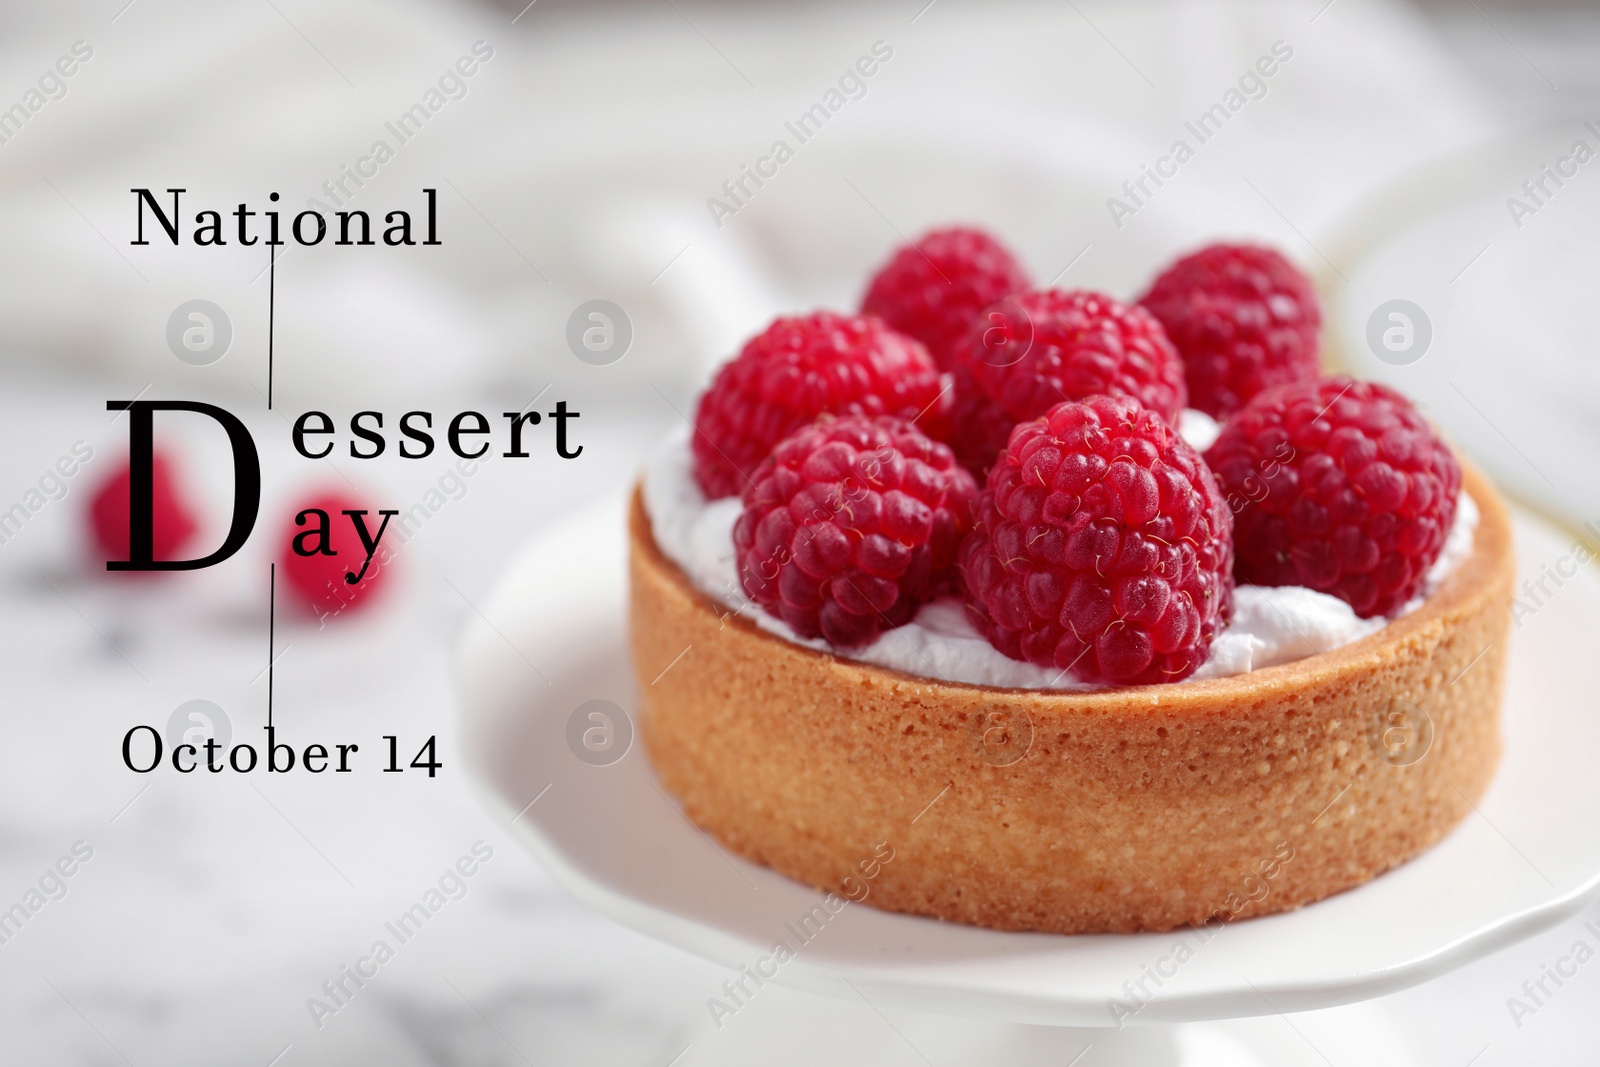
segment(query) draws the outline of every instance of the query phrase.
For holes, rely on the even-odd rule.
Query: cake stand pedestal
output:
[[[847,905],[818,919],[819,893],[723,850],[689,822],[657,782],[631,727],[635,696],[625,644],[625,504],[619,496],[549,532],[521,553],[463,637],[457,661],[465,758],[486,803],[574,896],[617,921],[728,967],[730,987],[705,990],[706,1023],[676,1067],[728,1063],[1017,1063],[1174,1065],[1335,1063],[1404,1064],[1404,1042],[1365,1001],[1432,978],[1558,923],[1600,895],[1600,819],[1600,779],[1587,764],[1600,745],[1600,718],[1589,710],[1600,676],[1590,637],[1600,626],[1600,576],[1585,568],[1515,628],[1505,712],[1506,757],[1490,792],[1458,829],[1422,856],[1359,888],[1299,910],[1232,924],[1213,932],[1074,936],[1004,933]],[[1571,551],[1571,537],[1520,513],[1514,524],[1521,567],[1530,573]]]
[[[1273,1016],[1224,1021],[1130,1026],[1125,1029],[1009,1024],[874,1008],[858,998],[853,1003],[772,987],[753,999],[720,1029],[707,1025],[675,1067],[722,1067],[826,1065],[830,1067],[915,1067],[982,1064],[986,1067],[1265,1067],[1346,1067],[1414,1067],[1407,1039],[1382,1011],[1362,1004],[1280,1018]]]

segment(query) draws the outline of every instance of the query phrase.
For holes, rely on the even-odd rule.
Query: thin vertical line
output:
[[[269,334],[267,399],[269,412],[272,409],[274,341],[275,309],[275,246],[269,240]]]
[[[275,563],[271,563],[269,574],[269,653],[268,676],[269,681],[268,692],[268,728],[273,726],[273,699],[275,648]]]

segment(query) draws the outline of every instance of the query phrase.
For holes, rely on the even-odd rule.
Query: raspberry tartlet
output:
[[[962,365],[935,392],[956,392],[948,419],[926,421],[927,350],[877,317],[813,316],[782,320],[783,345],[751,345],[735,360],[742,383],[782,374],[831,386],[762,394],[779,414],[724,421],[762,430],[733,436],[739,455],[706,455],[704,426],[671,439],[653,456],[631,506],[631,639],[643,741],[663,784],[694,822],[732,850],[819,889],[842,892],[880,841],[895,848],[865,899],[875,907],[1007,930],[1126,932],[1222,922],[1292,909],[1363,883],[1425,850],[1453,828],[1485,792],[1497,763],[1513,566],[1509,516],[1497,493],[1395,392],[1351,379],[1309,377],[1259,389],[1203,441],[1183,403],[1181,364],[1158,319],[1137,308],[1044,289],[1020,294],[1083,331],[1057,330],[1033,366],[984,386],[994,452],[980,478],[959,462]],[[1090,364],[1111,374],[1132,348],[1140,390],[1107,385],[1035,409],[1020,399],[1071,367],[1087,335]],[[725,369],[700,409],[740,411],[751,389],[728,390]],[[885,351],[901,353],[904,382],[878,373]]]

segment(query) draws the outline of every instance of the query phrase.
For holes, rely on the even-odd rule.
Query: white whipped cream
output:
[[[1000,687],[1073,690],[1104,688],[1078,679],[1067,672],[1014,660],[995,649],[973,626],[959,600],[947,596],[924,605],[910,623],[885,632],[869,645],[842,654],[820,639],[805,639],[747,598],[738,577],[732,531],[743,507],[738,496],[708,502],[693,479],[689,427],[683,426],[662,443],[644,468],[643,499],[661,553],[678,565],[697,589],[772,633],[798,645],[919,676],[953,682]],[[1236,586],[1233,621],[1214,641],[1207,660],[1191,678],[1228,677],[1336,649],[1383,629],[1388,619],[1360,619],[1345,601],[1306,587]],[[1423,591],[1398,614],[1413,612],[1472,552],[1479,509],[1464,490],[1458,500],[1454,523],[1440,555],[1426,577]],[[1199,411],[1185,410],[1179,431],[1195,448],[1207,447],[1219,431],[1216,422]]]

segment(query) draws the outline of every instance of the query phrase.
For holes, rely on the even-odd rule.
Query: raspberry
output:
[[[1343,598],[1362,617],[1392,614],[1418,592],[1453,523],[1462,476],[1457,458],[1404,397],[1384,386],[1338,375],[1264,391],[1230,420],[1206,456],[1235,514],[1235,576],[1242,584],[1304,586]]]
[[[1232,518],[1205,462],[1160,415],[1127,398],[1098,396],[1055,406],[1044,417],[1020,424],[994,466],[974,508],[974,528],[961,547],[960,572],[966,583],[969,615],[995,648],[1011,658],[1069,671],[1080,680],[1113,684],[1177,682],[1198,668],[1232,613]]]
[[[351,518],[342,512],[366,510],[360,518],[374,538],[385,520],[374,507],[335,491],[314,497],[295,508],[287,524],[278,561],[279,584],[288,597],[322,618],[366,605],[383,582],[385,571],[379,563],[386,553],[381,549],[373,557],[362,575],[362,563],[367,554]],[[328,516],[326,547],[318,534],[319,520],[315,514],[306,514],[306,523],[297,525],[294,518],[315,508]],[[294,549],[297,543],[312,554],[302,555]],[[360,574],[353,584],[346,576]]]
[[[913,244],[902,246],[872,279],[861,305],[862,314],[879,316],[887,325],[922,342],[941,368],[950,369],[958,347],[963,344],[971,324],[985,308],[1031,284],[1023,268],[1003,245],[986,233],[972,228],[953,227],[929,232]]]
[[[777,442],[822,414],[896,415],[915,420],[920,415],[937,434],[949,402],[939,371],[921,344],[872,319],[819,311],[803,317],[781,317],[745,345],[740,354],[720,370],[698,404],[692,445],[695,479],[706,496],[713,499],[738,494]]]
[[[172,462],[165,453],[155,449],[152,453],[151,475],[152,559],[165,561],[175,559],[197,531],[198,524],[181,490],[181,481]],[[88,517],[94,541],[107,560],[128,560],[130,549],[131,464],[125,460],[101,485],[91,500]]]
[[[1006,444],[1017,421],[981,391],[969,369],[959,366],[952,374],[953,392],[953,406],[950,419],[952,428],[948,436],[948,442],[961,464],[971,471],[981,480]]]
[[[1182,363],[1158,322],[1147,312],[1098,293],[1046,289],[1017,294],[988,309],[971,331],[957,361],[956,386],[970,381],[977,392],[956,400],[962,416],[951,437],[958,453],[977,469],[985,469],[1006,441],[994,428],[1009,420],[1012,424],[1039,417],[1062,401],[1081,400],[1098,394],[1129,396],[1174,425],[1186,401]]]
[[[734,544],[743,587],[752,599],[804,637],[820,636],[841,649],[865,644],[882,631],[908,622],[919,606],[942,589],[970,523],[970,505],[978,489],[972,475],[957,465],[949,448],[932,440],[901,418],[824,417],[782,441],[756,472],[743,494],[744,509],[734,528]]]
[[[1140,302],[1159,319],[1183,359],[1191,405],[1223,420],[1264,389],[1276,385],[1313,379],[1317,376],[1321,309],[1312,282],[1276,251],[1258,246],[1215,244],[1179,260],[1160,275]]]

